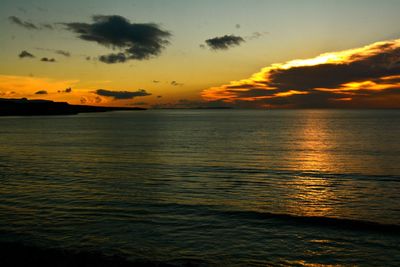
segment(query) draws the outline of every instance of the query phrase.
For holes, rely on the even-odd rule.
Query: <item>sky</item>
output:
[[[0,98],[46,99],[71,103],[110,106],[177,107],[206,107],[227,106],[249,108],[400,108],[400,5],[399,0],[221,0],[217,1],[201,0],[114,0],[61,1],[57,0],[0,0]]]

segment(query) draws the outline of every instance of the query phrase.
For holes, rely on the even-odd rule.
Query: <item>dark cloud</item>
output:
[[[232,47],[240,45],[242,42],[246,42],[245,41],[242,37],[238,36],[230,35],[225,35],[221,37],[217,37],[209,39],[208,39],[205,41],[206,43],[211,49],[216,50],[226,50]]]
[[[227,92],[232,93],[234,93],[237,97],[242,98],[256,97],[263,96],[267,96],[272,95],[277,92],[273,90],[268,90],[261,88],[249,88],[249,90],[238,91],[234,90],[227,90]]]
[[[103,89],[99,89],[94,92],[98,95],[108,97],[112,97],[112,98],[120,100],[125,99],[132,99],[136,97],[149,96],[152,94],[150,93],[143,89],[140,89],[136,91],[132,92],[133,91],[112,91]]]
[[[171,35],[170,32],[161,29],[159,25],[152,23],[132,23],[124,17],[116,15],[108,16],[98,15],[93,17],[93,23],[64,23],[67,29],[77,34],[79,38],[83,40],[96,42],[107,47],[120,50],[119,52],[100,56],[99,60],[105,63],[118,63],[125,62],[129,60],[145,60],[160,55],[162,51],[169,42],[168,39]]]
[[[57,61],[53,58],[50,58],[45,57],[41,58],[42,63],[43,62],[46,62],[53,63]]]
[[[291,61],[281,64],[276,64],[263,68],[262,71],[245,80],[232,82],[231,84],[211,88],[202,92],[204,98],[212,101],[221,100],[240,106],[291,107],[303,108],[308,107],[313,108],[332,107],[400,107],[400,89],[400,39],[396,40],[377,43],[357,49],[323,54],[315,58]]]
[[[25,29],[35,30],[39,29],[36,25],[30,22],[24,21],[19,18],[15,16],[10,16],[8,20],[15,24],[22,27],[27,28]]]
[[[32,54],[24,50],[18,55],[20,59],[21,58],[33,58],[36,57]]]
[[[71,93],[72,92],[72,88],[67,88],[64,90],[59,90],[58,93]]]
[[[312,91],[307,94],[295,94],[288,97],[277,97],[260,101],[273,106],[281,106],[301,108],[332,108],[340,104],[338,99],[343,99],[347,97],[346,94],[334,94],[327,92],[316,91]]]
[[[307,90],[317,88],[337,88],[343,84],[351,82],[357,82],[378,79],[385,76],[400,75],[400,47],[395,49],[376,54],[351,62],[344,64],[321,64],[313,66],[306,66],[294,67],[286,70],[278,69],[270,72],[270,78],[269,85],[280,89],[281,90]]]
[[[162,96],[160,95],[158,95],[157,98],[162,98]]]
[[[153,83],[159,83],[161,81],[155,80],[153,80]]]
[[[170,84],[173,86],[183,86],[184,84],[183,83],[179,83],[176,81],[172,81]]]
[[[226,88],[231,89],[250,89],[255,87],[254,84],[240,84],[238,85],[227,85]]]
[[[34,93],[37,95],[45,95],[49,93],[45,90],[40,90]]]
[[[242,106],[258,106],[266,105],[271,107],[288,108],[364,108],[380,108],[384,107],[391,108],[399,108],[400,94],[400,88],[392,89],[379,91],[373,90],[368,90],[352,95],[338,92],[336,93],[313,90],[306,94],[295,94],[288,97],[275,97],[267,99],[261,99],[254,101],[239,101],[235,104]]]
[[[117,63],[122,63],[127,61],[128,59],[126,55],[127,54],[121,53],[115,53],[113,54],[103,55],[99,57],[99,60],[102,62],[110,64]]]
[[[241,27],[241,25],[240,24],[236,24],[235,27],[236,29],[240,29]]]

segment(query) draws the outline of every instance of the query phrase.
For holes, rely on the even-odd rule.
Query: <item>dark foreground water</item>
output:
[[[375,111],[297,110],[276,111],[260,110],[151,110],[135,112],[122,112],[52,117],[0,117],[0,241],[18,241],[41,247],[70,249],[124,255],[130,259],[147,259],[169,262],[184,262],[189,260],[212,266],[291,265],[306,266],[325,265],[397,266],[400,260],[400,110]]]

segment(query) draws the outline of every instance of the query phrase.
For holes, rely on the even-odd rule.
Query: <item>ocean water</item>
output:
[[[146,259],[169,262],[195,261],[207,266],[261,266],[268,265],[321,266],[325,265],[398,266],[400,261],[400,110],[150,110],[144,111],[85,114],[74,116],[40,117],[0,117],[0,241],[18,241],[46,248],[51,247],[125,255],[129,259]]]

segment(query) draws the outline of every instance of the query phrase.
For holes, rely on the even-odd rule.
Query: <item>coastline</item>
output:
[[[46,100],[29,100],[24,98],[20,99],[8,99],[0,98],[0,116],[43,116],[66,115],[76,115],[80,113],[93,113],[102,112],[119,111],[123,111],[146,110],[145,108],[135,107],[105,107],[101,106],[79,105],[72,105],[65,102],[57,102]]]

